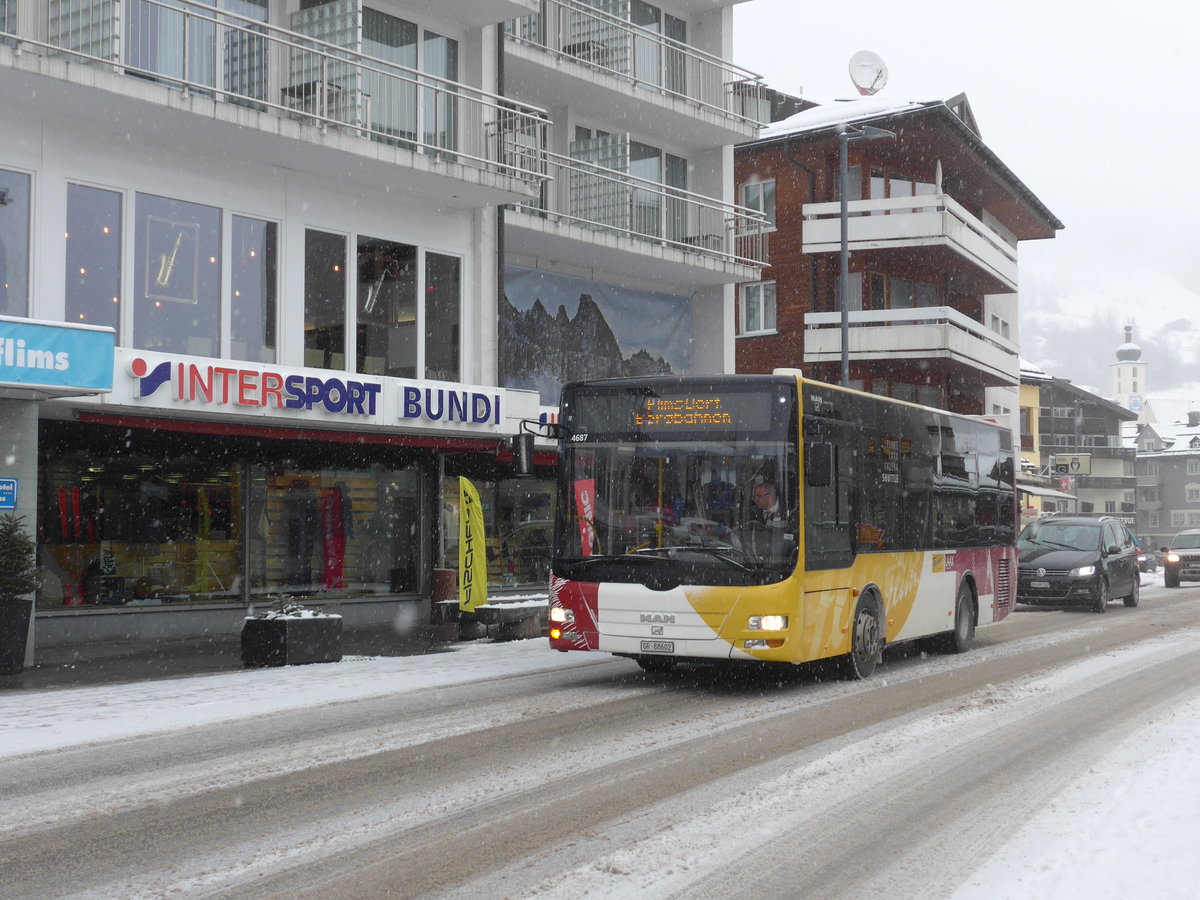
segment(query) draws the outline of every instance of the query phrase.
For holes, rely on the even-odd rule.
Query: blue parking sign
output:
[[[17,492],[18,480],[14,478],[0,479],[0,510],[15,510],[17,507]]]

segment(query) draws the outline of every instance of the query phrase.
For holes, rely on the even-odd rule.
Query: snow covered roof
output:
[[[847,124],[863,120],[898,114],[945,103],[943,99],[924,101],[903,101],[875,96],[845,101],[836,101],[806,109],[778,122],[772,123],[763,128],[759,135],[760,140],[820,130],[840,124]]]
[[[1022,358],[1019,359],[1020,373],[1021,380],[1046,380],[1051,377],[1040,367]]]
[[[1200,412],[1200,402],[1184,397],[1177,397],[1156,395],[1146,398],[1144,405],[1148,407],[1152,413],[1154,422],[1161,425],[1186,424],[1189,420],[1189,412]]]
[[[878,95],[851,100],[840,100],[813,106],[763,128],[756,139],[738,146],[747,147],[781,141],[797,136],[811,136],[831,131],[839,125],[891,119],[922,112],[940,113],[951,129],[957,132],[964,142],[978,153],[1001,179],[1008,182],[1014,191],[1026,200],[1052,230],[1061,230],[1064,225],[982,140],[965,94],[959,94],[950,98],[916,101],[901,101]]]

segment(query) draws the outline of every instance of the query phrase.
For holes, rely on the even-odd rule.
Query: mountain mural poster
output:
[[[691,366],[691,303],[689,297],[628,289],[589,280],[516,266],[505,266],[505,293],[499,309],[499,381],[506,388],[537,390],[544,404],[557,405],[562,384],[573,380],[609,377],[689,373]]]

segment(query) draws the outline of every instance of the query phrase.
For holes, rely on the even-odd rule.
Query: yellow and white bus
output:
[[[999,621],[1015,608],[1016,524],[1012,431],[987,421],[808,380],[790,371],[767,376],[668,377],[577,382],[565,386],[561,401],[559,491],[550,590],[550,647],[559,650],[600,651],[633,658],[645,669],[662,672],[682,660],[726,659],[789,663],[836,659],[852,678],[872,674],[887,643],[920,639],[949,652],[965,652],[973,642],[976,626]]]

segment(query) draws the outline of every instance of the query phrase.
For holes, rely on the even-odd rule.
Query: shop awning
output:
[[[1041,497],[1065,500],[1077,501],[1079,498],[1075,495],[1048,488],[1018,484],[1016,488],[1019,493],[1026,493]]]

